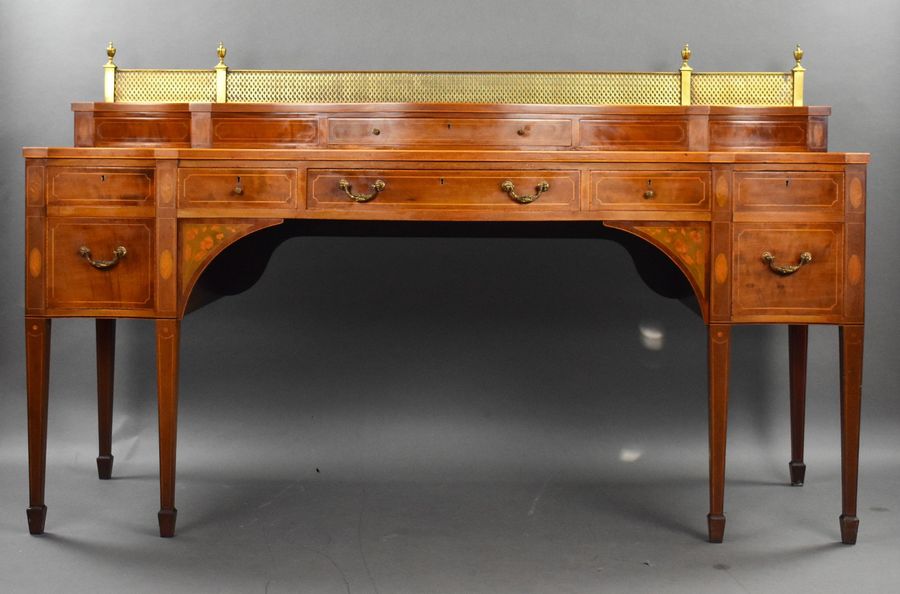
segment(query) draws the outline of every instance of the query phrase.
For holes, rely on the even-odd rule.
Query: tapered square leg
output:
[[[723,541],[725,524],[724,505],[724,488],[729,374],[730,358],[730,326],[721,324],[711,324],[708,328],[709,420],[709,470],[710,510],[707,517],[709,542],[718,543]]]
[[[789,325],[789,337],[790,416],[791,434],[791,458],[789,466],[791,484],[795,486],[802,486],[804,482],[806,467],[804,460],[805,406],[806,401],[808,330],[808,325]]]
[[[47,509],[44,502],[45,490],[48,397],[49,393],[49,365],[51,320],[47,318],[26,317],[26,369],[28,450],[29,472],[29,505],[27,512],[29,532],[36,535],[43,534]]]
[[[846,325],[840,327],[841,447],[842,489],[842,513],[839,519],[842,543],[849,544],[856,544],[859,522],[857,515],[857,497],[860,427],[862,373],[863,355],[863,325]]]
[[[174,506],[175,486],[178,387],[180,321],[172,319],[156,320],[157,367],[159,431],[160,478],[160,508],[158,518],[161,537],[174,537],[177,512]]]
[[[100,479],[110,479],[114,458],[111,451],[112,439],[112,424],[113,404],[116,319],[96,319],[97,386],[98,406],[98,425],[99,451],[97,459],[98,475]]]

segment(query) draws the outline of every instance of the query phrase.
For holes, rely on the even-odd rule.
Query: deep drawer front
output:
[[[296,206],[297,170],[290,168],[226,168],[187,167],[178,169],[178,205],[183,208],[190,207],[274,208],[291,208]]]
[[[613,171],[591,172],[591,209],[660,210],[709,210],[709,199],[711,176],[709,171],[647,171]]]
[[[464,146],[469,148],[480,147],[568,147],[572,145],[572,124],[571,120],[493,118],[329,118],[328,123],[328,144],[335,146]]]
[[[578,171],[426,170],[352,170],[310,169],[308,176],[308,208],[341,210],[354,209],[439,209],[480,209],[507,210],[523,212],[529,210],[578,210]],[[513,192],[521,196],[537,197],[529,203],[519,203],[501,186],[508,181],[513,183]],[[348,192],[358,196],[374,194],[368,201],[357,201],[349,196]],[[373,188],[380,179],[384,188],[376,193]],[[546,191],[539,191],[537,187],[544,183],[548,185]]]
[[[839,216],[843,213],[844,197],[844,181],[842,172],[800,171],[784,171],[778,172],[755,171],[751,172],[735,172],[734,177],[735,199],[735,212],[770,213],[774,212],[823,213]]]
[[[151,205],[154,200],[154,169],[150,168],[102,167],[48,167],[47,178],[47,200],[49,205],[58,206],[140,206]]]
[[[843,247],[842,226],[838,224],[773,224],[737,223],[734,227],[733,313],[735,317],[775,315],[811,315],[840,316],[842,307],[841,299],[843,280]],[[788,274],[779,273],[772,267],[788,267],[787,272],[799,265],[795,272]],[[803,254],[809,254],[811,260],[805,263]]]
[[[153,261],[154,223],[153,219],[109,220],[50,218],[48,224],[48,304],[50,308],[100,308],[153,309],[152,265]],[[89,255],[98,265],[109,264],[105,269],[95,268],[81,252],[83,247],[91,251]],[[118,247],[125,248],[125,255],[117,257],[115,252]]]

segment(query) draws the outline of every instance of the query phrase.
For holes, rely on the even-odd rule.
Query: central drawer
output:
[[[191,207],[265,208],[291,208],[296,206],[297,169],[291,168],[265,167],[196,167],[179,167],[178,174],[178,206],[182,208]]]
[[[355,117],[351,118],[329,118],[328,123],[328,144],[334,146],[453,146],[476,147],[568,147],[572,145],[572,121],[563,119],[509,118],[467,118],[451,117],[441,118]]]
[[[710,206],[710,193],[711,175],[709,171],[694,170],[672,171],[650,170],[628,170],[626,171],[595,171],[591,173],[591,209],[648,210],[708,210]]]
[[[402,208],[407,209],[484,209],[517,211],[532,210],[574,211],[579,209],[579,171],[453,170],[375,170],[343,169],[310,169],[308,173],[308,208],[329,210]]]

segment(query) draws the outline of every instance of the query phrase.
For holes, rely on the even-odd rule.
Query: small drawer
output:
[[[839,216],[843,215],[844,201],[844,177],[842,172],[802,171],[744,171],[734,173],[735,211],[761,214],[795,212],[806,214],[815,212]]]
[[[394,209],[485,209],[524,212],[528,210],[578,210],[579,173],[575,171],[430,170],[354,170],[310,169],[308,175],[308,208],[334,210],[363,209],[373,210]]]
[[[153,205],[154,201],[154,168],[105,167],[62,167],[52,166],[47,168],[47,204],[53,206],[116,206],[120,207]]]
[[[471,148],[484,147],[567,147],[572,145],[572,124],[571,120],[500,118],[460,118],[456,117],[432,118],[329,118],[328,123],[328,144],[334,146],[462,146]]]
[[[776,224],[736,223],[734,227],[733,300],[733,317],[754,316],[816,315],[831,317],[840,316],[842,309],[841,299],[843,282],[843,229],[841,224]]]
[[[104,219],[50,218],[48,222],[48,275],[47,280],[48,304],[50,308],[106,308],[153,309],[153,288],[152,275],[154,256],[154,221],[150,219]],[[115,252],[123,247],[124,254]]]
[[[297,170],[292,168],[227,168],[186,167],[178,169],[178,205],[183,208],[196,207],[270,208],[291,208],[296,207]]]
[[[591,172],[591,209],[630,210],[707,210],[711,207],[709,198],[711,178],[710,172],[688,170],[682,171],[631,170],[627,171],[613,171]]]

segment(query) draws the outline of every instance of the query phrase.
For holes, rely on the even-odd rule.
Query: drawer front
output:
[[[401,209],[485,209],[523,212],[527,210],[578,211],[579,175],[577,171],[427,170],[352,170],[310,169],[308,176],[308,208],[336,210],[359,209],[366,210]],[[512,182],[515,193],[532,197],[539,193],[536,199],[524,204],[513,199],[508,191],[500,187],[507,181]],[[384,188],[367,201],[360,202],[351,198],[347,193],[372,195],[374,186],[380,179]],[[547,183],[547,191],[538,192],[538,186]]]
[[[296,207],[297,170],[290,168],[216,168],[187,167],[178,169],[178,207],[282,208],[291,208]]]
[[[334,146],[444,146],[485,147],[568,147],[572,145],[572,122],[568,120],[497,118],[449,118],[329,118],[328,123],[328,143]]]
[[[152,276],[154,253],[154,223],[153,219],[109,220],[51,218],[48,222],[48,304],[50,308],[102,308],[153,309],[153,289]],[[88,248],[92,259],[99,264],[116,260],[115,251],[120,246],[125,248],[125,255],[106,269],[95,268],[81,253],[82,246]]]
[[[212,147],[236,147],[257,148],[300,147],[316,144],[318,132],[317,119],[310,117],[303,118],[295,117],[250,116],[244,117],[236,116],[226,117],[218,115],[213,117],[211,129]]]
[[[104,167],[51,167],[47,170],[47,204],[54,206],[141,206],[152,205],[154,201],[154,168]]]
[[[843,262],[843,237],[841,224],[772,224],[738,223],[734,225],[733,317],[748,316],[807,315],[840,316],[842,310]],[[777,273],[772,267],[794,267],[802,262],[804,253],[808,253],[812,259],[790,274]],[[764,254],[769,254],[775,259],[771,263],[764,259]]]
[[[649,210],[708,210],[710,206],[709,195],[710,191],[711,175],[709,171],[666,171],[647,170],[643,171],[604,171],[591,173],[591,208],[596,210],[600,209]]]
[[[645,118],[630,118],[582,120],[580,124],[580,146],[584,148],[603,150],[688,150],[689,146],[688,120],[684,118],[669,118],[653,120]]]
[[[796,212],[806,214],[816,212],[839,216],[843,214],[844,198],[844,181],[842,172],[800,171],[783,171],[779,172],[763,171],[744,172],[734,173],[735,203],[735,212],[771,213]]]

